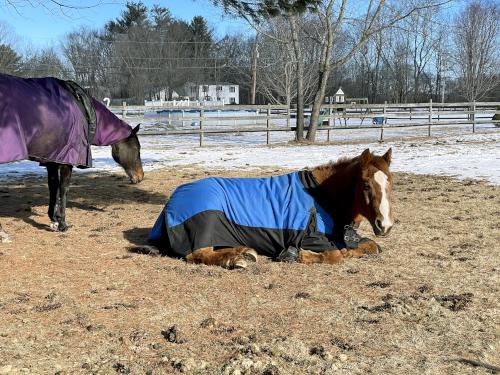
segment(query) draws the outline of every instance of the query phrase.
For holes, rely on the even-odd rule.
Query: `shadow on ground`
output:
[[[123,174],[112,174],[104,172],[98,172],[98,174],[89,174],[73,175],[68,196],[67,209],[74,208],[79,210],[100,212],[104,214],[108,206],[130,203],[139,204],[164,204],[168,195],[146,190],[148,184],[144,182],[135,185],[128,182],[128,178]],[[46,177],[31,177],[21,180],[0,182],[0,218],[14,218],[19,219],[39,229],[48,230],[47,226],[38,223],[32,219],[34,207],[40,206],[48,208],[49,194]]]

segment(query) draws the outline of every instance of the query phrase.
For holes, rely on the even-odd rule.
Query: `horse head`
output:
[[[128,137],[112,145],[112,156],[115,161],[122,166],[133,184],[141,182],[144,178],[144,174],[142,166],[142,162],[140,156],[140,144],[137,135],[140,125],[137,125]]]
[[[369,221],[376,236],[386,236],[390,231],[393,225],[392,202],[391,203],[392,187],[392,176],[389,170],[391,161],[392,149],[390,149],[382,156],[376,156],[367,149],[357,158],[359,168],[359,172],[355,189],[355,212]]]

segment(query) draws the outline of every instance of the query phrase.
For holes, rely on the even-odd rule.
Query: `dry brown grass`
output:
[[[142,185],[126,185],[124,177],[103,174],[74,177],[67,216],[73,226],[68,233],[49,233],[46,213],[47,189],[43,178],[0,184],[0,211],[4,228],[15,236],[13,243],[0,245],[0,372],[48,374],[99,373],[163,374],[180,372],[195,374],[484,374],[489,370],[460,362],[461,357],[499,366],[498,324],[500,212],[499,188],[476,182],[459,182],[448,178],[399,174],[395,176],[394,204],[398,223],[389,238],[380,240],[385,252],[376,257],[348,260],[339,266],[274,263],[262,257],[245,271],[230,271],[214,267],[187,264],[181,260],[130,253],[127,248],[142,242],[175,185],[208,175],[266,175],[277,171],[247,172],[212,172],[187,168],[150,172]],[[371,235],[366,224],[361,230]]]

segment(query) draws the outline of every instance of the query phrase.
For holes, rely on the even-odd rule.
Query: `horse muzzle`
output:
[[[382,220],[381,220],[377,218],[372,225],[373,230],[375,235],[378,237],[384,237],[388,236],[391,230],[393,225],[388,226],[384,226]]]
[[[131,184],[136,184],[141,182],[144,178],[144,173],[142,169],[142,167],[139,171],[135,171],[135,172],[129,175],[130,180]]]

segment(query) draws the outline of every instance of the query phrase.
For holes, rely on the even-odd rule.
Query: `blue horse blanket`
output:
[[[82,89],[73,92],[69,89],[78,85],[68,81],[62,81],[52,77],[27,79],[8,75],[0,74],[0,164],[14,161],[27,159],[43,163],[52,162],[71,165],[84,168],[92,166],[92,160],[90,150],[91,144],[102,146],[113,144],[128,137],[131,133],[131,127],[108,110],[104,105],[93,98],[89,97],[83,98],[94,113],[95,128],[90,127],[91,120],[89,115],[83,108],[77,97],[87,96]]]
[[[334,244],[330,241],[334,225],[332,218],[316,201],[310,193],[312,177],[307,170],[288,174],[266,178],[208,178],[179,186],[173,193],[156,222],[150,233],[150,240],[161,247],[165,246],[176,255],[185,256],[197,249],[205,247],[222,247],[247,246],[255,249],[262,254],[275,257],[283,250],[290,246],[318,251],[335,248]]]

